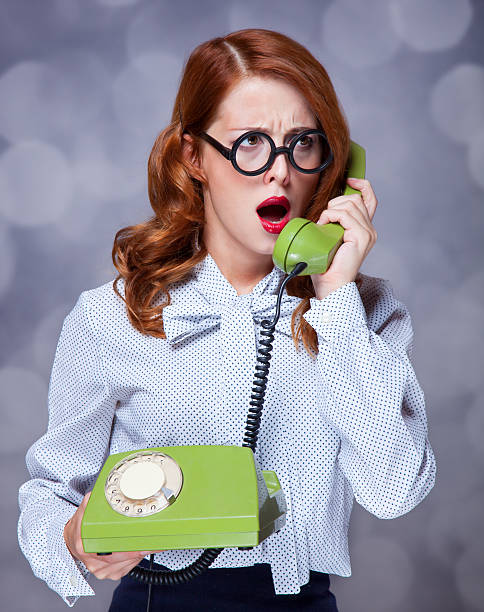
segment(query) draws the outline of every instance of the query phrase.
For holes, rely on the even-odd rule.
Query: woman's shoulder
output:
[[[82,291],[79,297],[79,299],[89,306],[95,308],[101,308],[106,307],[110,308],[115,304],[119,303],[124,304],[124,281],[121,277],[115,284],[120,295],[117,294],[114,288],[114,279],[96,287]]]
[[[396,298],[392,284],[390,280],[384,278],[373,276],[359,272],[355,281],[368,319],[374,326],[378,327],[378,323],[380,323],[395,315],[395,312],[399,312],[401,316],[406,317],[408,314],[406,306]]]
[[[364,302],[369,302],[381,300],[387,298],[389,294],[393,294],[393,290],[390,281],[387,279],[358,272],[355,282],[361,297]]]
[[[71,314],[76,313],[83,313],[96,328],[100,324],[105,324],[110,321],[122,322],[127,321],[126,308],[124,300],[124,283],[122,278],[115,284],[120,295],[117,294],[114,288],[114,279],[96,287],[81,292]]]

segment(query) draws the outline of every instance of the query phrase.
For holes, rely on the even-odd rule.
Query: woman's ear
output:
[[[202,168],[199,152],[196,147],[194,138],[189,134],[183,134],[182,149],[182,154],[188,166],[191,166],[190,173],[193,178],[203,183],[206,181]]]
[[[197,153],[196,152],[193,137],[189,134],[184,133],[183,136],[182,151],[184,159],[188,162],[200,169],[200,165]]]

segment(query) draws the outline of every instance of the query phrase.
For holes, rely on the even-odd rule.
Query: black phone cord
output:
[[[207,569],[224,549],[222,548],[205,549],[200,556],[191,564],[178,570],[159,570],[137,566],[128,573],[129,576],[145,584],[162,585],[172,585],[181,584],[187,582]]]
[[[260,425],[273,345],[275,328],[280,316],[280,307],[284,290],[287,283],[307,267],[306,262],[299,262],[284,280],[279,289],[276,307],[276,312],[272,321],[265,319],[261,321],[261,334],[264,338],[260,340],[258,351],[257,361],[263,365],[256,365],[256,369],[250,404],[242,446],[251,448],[255,452]],[[184,568],[176,570],[160,570],[152,569],[154,554],[150,555],[150,569],[137,566],[129,572],[128,576],[150,586],[148,597],[148,612],[151,598],[151,585],[172,585],[185,583],[203,572],[211,565],[224,549],[220,548],[211,548],[203,551],[201,555],[192,563]]]
[[[242,446],[251,448],[254,453],[256,449],[263,407],[265,393],[267,384],[274,339],[274,334],[275,328],[280,316],[280,309],[283,293],[286,285],[293,277],[297,275],[308,265],[304,262],[300,262],[295,267],[291,273],[284,280],[279,289],[276,307],[276,312],[272,321],[265,319],[261,321],[261,325],[262,329],[260,333],[262,337],[258,351],[257,362],[263,365],[256,365],[250,405],[247,418],[245,434],[243,440]]]

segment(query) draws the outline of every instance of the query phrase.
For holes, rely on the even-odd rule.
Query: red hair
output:
[[[175,102],[170,124],[156,138],[148,163],[148,193],[155,215],[144,223],[123,228],[116,233],[112,255],[118,275],[113,284],[114,291],[125,301],[130,322],[142,333],[165,339],[162,311],[170,302],[169,288],[172,283],[187,279],[193,266],[203,260],[207,253],[203,242],[204,210],[202,190],[203,178],[195,165],[186,159],[182,151],[184,130],[194,135],[194,154],[199,155],[197,134],[206,129],[215,118],[218,107],[230,88],[246,76],[258,76],[282,79],[301,92],[309,104],[332,149],[334,160],[320,176],[318,185],[302,216],[317,222],[328,201],[342,192],[345,172],[349,156],[349,131],[344,114],[326,70],[305,47],[283,34],[263,29],[245,29],[204,42],[193,51],[186,64]],[[310,354],[319,352],[316,332],[301,315],[310,308],[309,298],[315,297],[311,276],[297,276],[286,285],[288,294],[304,298],[292,315],[292,334],[297,349],[300,338]],[[122,277],[124,281],[124,298],[118,290],[117,283]],[[198,236],[200,241],[199,250],[195,245]]]

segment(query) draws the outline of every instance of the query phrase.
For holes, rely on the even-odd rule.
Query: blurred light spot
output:
[[[105,6],[114,8],[134,5],[135,4],[139,2],[139,0],[97,0],[98,3]]]
[[[484,574],[484,558],[482,546],[482,525],[481,530],[475,534],[475,540],[465,551],[463,555],[457,560],[455,567],[455,577],[457,588],[462,600],[466,605],[471,607],[476,610],[484,611],[484,581],[481,579]]]
[[[16,64],[0,77],[0,133],[12,142],[27,140],[44,140],[58,144],[64,143],[84,125],[99,113],[106,101],[109,82],[108,73],[97,57],[91,53],[64,50],[48,63],[30,61]]]
[[[386,0],[369,0],[360,3],[346,0],[332,3],[326,11],[323,18],[322,35],[322,43],[340,60],[353,67],[358,68],[383,64],[389,61],[395,54],[401,43],[399,39],[394,35],[391,23],[389,6]]]
[[[141,181],[146,178],[141,176],[141,172],[137,180],[133,177],[131,177],[118,166],[108,159],[98,158],[94,157],[78,161],[74,166],[74,171],[77,183],[85,189],[87,195],[102,200],[115,200],[121,197],[126,197],[132,195],[138,191],[141,186]],[[139,170],[142,170],[141,163]]]
[[[455,556],[460,547],[457,538],[455,529],[456,521],[455,508],[447,504],[435,504],[425,532],[426,545],[429,552],[439,565],[453,571],[455,560]]]
[[[77,26],[82,18],[82,7],[78,0],[54,0],[54,8],[50,12],[50,19],[47,17],[52,24],[52,15],[55,15],[55,26],[59,28],[62,27],[65,32],[66,27]]]
[[[6,138],[13,142],[28,139],[46,139],[54,128],[52,124],[54,117],[50,114],[50,110],[41,98],[45,90],[50,91],[53,87],[58,76],[52,68],[44,63],[30,61],[18,63],[2,74],[0,78],[0,97],[2,101],[0,108],[0,133]]]
[[[121,125],[121,129],[136,133],[153,135],[169,123],[176,93],[176,87],[181,73],[181,62],[174,56],[164,53],[151,53],[137,57],[121,71],[115,80],[113,86],[113,104],[116,115]]]
[[[3,605],[12,612],[19,609],[17,605],[20,601],[24,610],[36,610],[50,608],[51,603],[44,603],[43,595],[39,594],[39,590],[32,585],[37,583],[32,580],[33,575],[25,573],[25,563],[19,553],[17,559],[13,560],[14,555],[13,551],[17,552],[18,548],[16,533],[16,515],[18,515],[18,506],[13,501],[13,494],[4,497],[9,502],[8,513],[4,514],[5,526],[2,530],[5,534],[5,539],[2,543],[2,549],[6,555],[11,551],[11,563],[4,563],[2,570],[2,583],[7,586],[3,588]],[[28,473],[24,470],[21,477],[24,481],[29,479]],[[14,490],[18,487],[8,487],[8,481],[2,481],[6,483],[9,491]],[[99,588],[95,594],[103,601]],[[12,467],[8,466],[10,470],[10,477],[12,477]],[[108,597],[104,596],[104,600],[108,602]],[[42,585],[40,592],[44,590]],[[9,521],[5,520],[8,516]]]
[[[106,115],[92,122],[76,136],[71,153],[73,161],[73,170],[78,188],[85,198],[90,196],[97,200],[113,201],[132,197],[146,191],[147,179],[146,171],[148,158],[156,136],[165,125],[151,127],[139,132],[120,125],[112,115]]]
[[[8,231],[5,226],[0,225],[0,300],[8,291],[14,276],[15,264],[15,251],[13,243],[8,233]]]
[[[476,133],[484,129],[484,69],[481,65],[465,64],[460,64],[444,74],[434,86],[431,94],[430,107],[433,119],[442,132],[455,141],[461,143],[470,143]]]
[[[473,392],[480,388],[482,381],[482,365],[484,361],[484,345],[476,332],[482,325],[482,304],[476,301],[456,286],[451,293],[444,288],[441,292],[440,301],[422,324],[418,341],[419,351],[426,365],[426,380],[429,387],[444,396],[457,390]],[[458,355],[458,364],[455,360]]]
[[[432,51],[450,48],[456,46],[462,39],[466,33],[472,20],[473,12],[472,6],[469,0],[459,0],[459,2],[442,2],[442,0],[392,0],[390,10],[392,24],[399,36],[410,46],[418,51]]]
[[[409,237],[401,236],[401,253],[405,253],[406,261],[406,267],[409,275],[406,279],[413,283],[413,291],[408,284],[408,295],[412,297],[414,308],[418,311],[420,318],[431,314],[436,305],[441,304],[446,291],[454,285],[450,272],[455,261],[452,253],[444,240],[438,241],[431,240],[427,241],[421,241],[417,244],[413,244]],[[420,217],[422,213],[418,207],[412,208],[405,212]],[[419,273],[418,284],[415,277]]]
[[[484,411],[482,397],[481,393],[473,403],[466,415],[465,420],[465,426],[468,439],[469,442],[475,457],[479,459],[484,468]]]
[[[456,504],[454,518],[459,515],[459,519],[455,526],[457,538],[461,543],[471,545],[475,540],[476,533],[483,533],[484,527],[483,498],[482,492],[474,490],[469,490],[469,492],[464,498],[460,498],[458,503]]]
[[[100,265],[111,265],[111,251],[115,234],[120,228],[141,222],[153,214],[147,197],[129,198],[110,202],[102,201],[87,194],[82,189],[74,197],[74,203],[56,223],[56,229],[61,236],[67,239],[74,249],[79,258],[79,265],[86,267],[91,271],[91,283],[96,283],[96,271]]]
[[[117,275],[117,271],[114,266],[112,262],[108,261],[107,255],[104,260],[100,260],[94,269],[92,278],[93,280],[93,284],[97,286],[102,285],[108,282],[112,282]]]
[[[375,152],[373,158],[379,160],[375,167],[369,168],[372,173],[378,172],[380,175],[395,176],[401,173],[405,162],[414,152],[415,143],[408,136],[408,129],[405,118],[398,116],[394,108],[386,108],[382,105],[378,105],[375,101],[372,105],[365,105],[358,101],[358,96],[354,92],[350,99],[345,104],[345,111],[348,116],[351,127],[351,138],[363,146],[369,148],[367,143],[371,143],[371,151]]]
[[[461,392],[457,395],[452,395],[453,389],[447,393],[448,401],[436,397],[431,386],[432,391],[427,394],[429,406],[433,407],[438,417],[434,420],[430,429],[430,438],[437,461],[437,477],[436,484],[431,494],[434,504],[446,505],[453,504],[456,499],[458,504],[462,505],[462,500],[468,500],[479,487],[482,481],[482,473],[479,466],[470,452],[463,453],[463,449],[467,448],[468,444],[463,420],[470,403],[469,393]],[[439,478],[440,474],[445,475],[445,479]],[[448,486],[449,481],[453,486]]]
[[[473,544],[476,538],[476,534],[482,533],[484,526],[484,515],[482,509],[483,502],[481,493],[476,494],[474,490],[469,490],[461,496],[454,494],[444,503],[434,504],[434,510],[426,528],[426,543],[429,551],[435,560],[440,565],[449,569],[454,569],[456,558],[463,548],[467,548]]]
[[[304,45],[312,43],[318,36],[318,17],[324,9],[322,4],[320,8],[311,0],[300,0],[299,2],[283,3],[277,0],[267,0],[262,3],[235,2],[230,5],[229,12],[229,27],[230,31],[249,28],[262,28],[277,31],[289,36]],[[312,19],[307,19],[310,14]]]
[[[484,128],[479,132],[477,132],[470,142],[470,146],[468,150],[468,162],[470,174],[478,186],[484,189]]]
[[[338,602],[341,609],[354,609],[354,601],[371,602],[371,612],[386,612],[398,608],[400,604],[409,598],[413,580],[413,573],[412,564],[407,553],[397,541],[382,537],[365,536],[353,543],[351,552],[353,572],[351,579],[345,586],[343,597],[339,597]]]
[[[484,303],[484,272],[481,265],[474,273],[470,274],[464,279],[459,287],[459,291],[468,296],[473,300],[482,304]]]
[[[24,142],[13,146],[6,151],[0,159],[0,211],[11,223],[22,226],[36,226],[50,223],[55,221],[71,203],[73,188],[71,170],[63,154],[52,146],[39,142]]]
[[[92,11],[85,11],[85,3],[80,0],[49,0],[49,2],[18,2],[18,0],[3,0],[0,4],[1,8],[0,31],[0,38],[2,46],[2,60],[14,56],[33,57],[57,45],[69,45],[73,43],[72,34],[75,29],[77,35],[79,28],[87,25],[92,32]]]
[[[56,229],[71,242],[81,244],[88,248],[92,247],[99,238],[97,231],[98,221],[103,211],[104,202],[102,202],[88,194],[80,188],[75,195],[71,206],[65,210],[63,215],[58,218],[56,224]]]
[[[0,430],[0,453],[7,454],[20,452],[23,454],[32,443],[45,432],[47,424],[47,396],[48,386],[40,375],[25,369],[13,367],[6,367],[0,370],[0,387],[3,391],[0,395],[0,405],[2,416],[2,426]]]
[[[55,118],[57,125],[60,121],[62,130],[72,130],[76,131],[82,126],[97,116],[108,100],[112,75],[97,55],[90,51],[70,50],[66,49],[49,62],[61,77],[60,81],[56,86],[49,101],[51,105],[51,112],[59,113]]]
[[[388,244],[377,242],[364,261],[361,271],[365,274],[386,279],[391,279],[392,286],[397,294],[405,294],[411,289],[414,279],[408,264],[408,253],[403,250],[398,250]]]
[[[169,51],[187,59],[192,50],[200,43],[228,31],[228,3],[222,3],[217,0],[205,0],[198,10],[194,10],[193,4],[189,2],[156,2],[151,5],[141,9],[128,27],[126,37],[126,46],[128,57],[132,59],[149,52]],[[153,73],[152,79],[164,78],[157,73]]]

